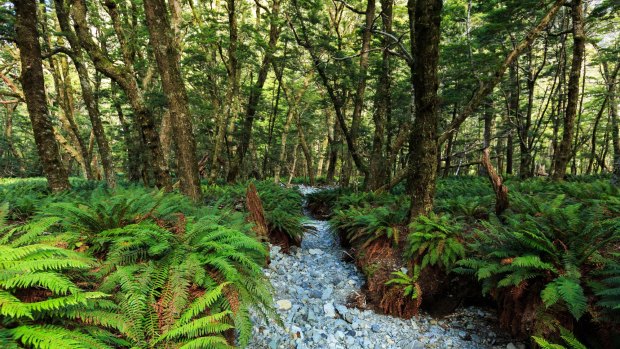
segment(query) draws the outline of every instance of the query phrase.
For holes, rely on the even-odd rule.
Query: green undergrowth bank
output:
[[[204,186],[205,202],[194,204],[178,193],[166,193],[138,186],[120,185],[116,190],[108,190],[99,183],[72,179],[73,190],[51,196],[41,178],[20,180],[0,180],[0,348],[225,348],[246,345],[251,337],[250,311],[277,321],[272,305],[270,285],[261,271],[268,255],[267,247],[256,238],[247,219],[243,200],[246,186]],[[260,181],[257,185],[269,224],[300,237],[302,230],[301,199],[299,193]]]
[[[507,181],[511,206],[500,218],[494,214],[494,197],[487,178],[460,177],[439,180],[434,212],[427,217],[419,217],[409,224],[407,218],[409,199],[402,188],[397,188],[391,193],[377,194],[340,189],[316,193],[309,197],[309,206],[322,212],[330,212],[331,224],[347,244],[351,245],[359,259],[376,247],[376,241],[382,241],[392,247],[401,262],[409,270],[406,274],[395,272],[386,284],[401,290],[401,298],[410,298],[424,309],[425,299],[434,297],[419,291],[426,289],[441,289],[428,286],[428,281],[443,277],[443,284],[453,288],[459,284],[452,280],[464,279],[477,284],[480,293],[496,302],[501,326],[517,337],[537,336],[536,340],[542,343],[546,340],[570,346],[566,338],[571,330],[591,348],[619,347],[620,299],[620,192],[604,178],[579,178],[557,183],[542,179],[520,181],[512,179]],[[372,271],[371,266],[362,267],[365,272]],[[451,293],[458,295],[459,289],[451,289]]]

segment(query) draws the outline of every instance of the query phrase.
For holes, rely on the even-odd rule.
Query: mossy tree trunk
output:
[[[14,2],[16,14],[15,28],[17,45],[20,51],[21,69],[21,82],[39,156],[50,189],[54,192],[70,189],[67,172],[62,163],[59,151],[59,147],[55,140],[54,133],[47,105],[42,64],[41,48],[37,31],[37,5],[35,0],[20,0]]]
[[[564,116],[562,138],[558,147],[558,151],[555,155],[554,171],[551,177],[555,180],[562,180],[566,174],[566,168],[572,155],[572,144],[579,99],[579,88],[581,73],[585,52],[585,41],[586,39],[584,29],[583,4],[581,0],[574,0],[571,4],[571,10],[573,38],[573,54],[567,90],[567,95],[566,112]]]
[[[375,110],[373,117],[375,128],[373,135],[373,139],[371,155],[369,167],[369,173],[366,180],[366,188],[370,190],[375,190],[385,184],[389,177],[389,167],[387,163],[386,152],[386,131],[389,126],[388,122],[391,118],[392,105],[391,96],[391,82],[390,53],[388,52],[391,42],[386,36],[382,36],[381,41],[383,49],[378,82],[377,90],[375,98]],[[393,0],[381,0],[382,22],[384,32],[391,33],[392,29],[393,5]]]
[[[440,32],[442,0],[418,0],[415,5],[414,16],[415,24],[414,28],[415,46],[414,54],[413,77],[415,104],[415,120],[410,135],[410,144],[409,165],[413,166],[408,178],[408,188],[411,196],[410,219],[427,214],[432,210],[436,184],[437,168],[437,153],[438,149],[437,136],[437,131],[439,116],[439,102],[437,93],[439,85],[438,72]]]
[[[151,45],[153,49],[167,102],[176,149],[180,186],[180,191],[195,201],[199,201],[202,196],[196,156],[196,147],[187,95],[179,63],[179,49],[174,39],[166,5],[163,0],[144,0],[144,7]]]
[[[83,62],[84,60],[80,44],[70,25],[68,14],[63,0],[55,0],[55,7],[56,13],[60,27],[67,39],[72,50],[72,54],[71,58],[78,75],[83,98],[92,127],[102,164],[107,185],[112,188],[116,186],[116,175],[114,170],[111,152],[108,140],[105,133],[98,106],[90,83],[89,74],[87,69]]]
[[[80,44],[90,57],[97,70],[114,81],[125,92],[135,117],[143,139],[149,159],[148,166],[152,169],[157,186],[166,190],[171,190],[170,175],[162,151],[159,136],[152,111],[147,106],[132,67],[134,53],[130,50],[119,19],[115,2],[106,0],[105,5],[112,20],[115,31],[120,43],[124,64],[118,65],[112,61],[93,39],[90,30],[87,20],[87,8],[85,0],[73,0],[71,10],[71,14],[74,21],[74,28]]]

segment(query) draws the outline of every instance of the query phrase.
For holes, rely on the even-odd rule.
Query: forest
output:
[[[0,2],[0,347],[40,349],[178,348],[361,349],[483,348],[620,349],[620,2],[614,0],[14,0]]]

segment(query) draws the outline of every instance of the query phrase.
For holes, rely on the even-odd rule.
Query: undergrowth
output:
[[[389,193],[380,194],[359,192],[323,191],[311,196],[313,205],[330,207],[331,225],[363,254],[363,249],[378,239],[387,239],[400,251],[405,265],[412,264],[409,274],[394,275],[389,285],[423,285],[426,273],[436,273],[441,269],[450,280],[460,274],[469,274],[479,281],[482,293],[498,301],[501,325],[518,335],[536,335],[540,346],[547,336],[550,347],[560,348],[560,344],[550,344],[569,336],[558,331],[559,326],[574,328],[585,320],[614,332],[620,322],[620,261],[617,249],[620,244],[620,191],[603,178],[580,178],[557,183],[542,179],[519,180],[507,178],[511,207],[499,219],[493,212],[493,193],[486,177],[459,177],[439,180],[435,200],[435,212],[426,217],[419,217],[406,226],[408,199],[403,187],[398,186]],[[609,346],[607,339],[589,338],[597,346]],[[587,333],[578,333],[579,336],[594,337]],[[418,269],[418,275],[410,274]]]
[[[122,187],[115,190],[94,186],[59,195],[49,195],[31,188],[39,184],[26,181],[24,191],[38,197],[38,207],[32,211],[16,210],[15,199],[0,205],[0,348],[226,348],[247,345],[252,333],[251,312],[278,321],[272,306],[270,285],[262,273],[267,254],[266,247],[256,239],[242,212],[226,207],[193,204],[181,195],[137,187]],[[10,187],[19,187],[19,183],[11,183]]]

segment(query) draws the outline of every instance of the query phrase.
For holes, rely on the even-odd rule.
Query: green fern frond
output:
[[[71,331],[60,327],[54,326],[23,325],[10,330],[14,339],[19,342],[31,348],[38,349],[111,349],[114,348],[89,336],[75,331]]]

